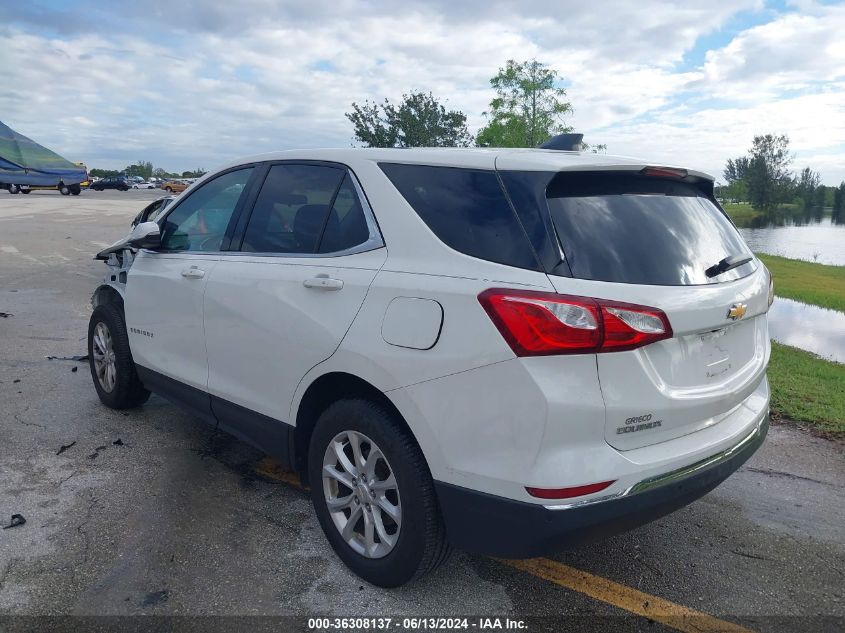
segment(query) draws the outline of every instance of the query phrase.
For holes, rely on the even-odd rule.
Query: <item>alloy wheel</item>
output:
[[[97,378],[103,390],[107,392],[111,393],[115,387],[117,374],[116,359],[111,334],[107,326],[100,321],[96,326],[94,332],[92,350],[93,360]]]
[[[337,434],[328,445],[323,459],[322,482],[324,495],[331,519],[348,546],[356,552],[368,558],[382,558],[391,552],[398,541],[402,519],[402,509],[398,486],[392,468],[380,448],[368,437],[362,433],[349,430]]]

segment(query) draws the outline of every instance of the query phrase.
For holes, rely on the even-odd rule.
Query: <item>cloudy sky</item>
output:
[[[755,133],[788,133],[798,168],[808,165],[819,171],[826,185],[845,181],[845,4],[798,0],[685,0],[677,3],[621,0],[581,1],[418,0],[361,2],[356,0],[134,0],[118,11],[119,3],[89,0],[0,0],[0,120],[73,160],[82,160],[91,167],[119,168],[143,158],[170,171],[215,166],[237,156],[284,148],[350,146],[352,128],[343,115],[353,100],[392,98],[413,90],[431,91],[466,113],[473,133],[484,123],[483,113],[492,95],[488,80],[507,60],[536,58],[559,71],[575,112],[568,122],[593,142],[608,144],[609,152],[698,168],[720,176],[726,158],[745,153]]]

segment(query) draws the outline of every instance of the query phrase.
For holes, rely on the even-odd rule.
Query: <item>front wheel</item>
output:
[[[62,195],[66,195],[65,196],[70,194],[70,188],[66,185],[63,183],[58,184],[58,189]]]
[[[88,333],[88,354],[90,370],[96,391],[102,403],[111,408],[124,409],[140,406],[149,398],[150,392],[146,390],[138,377],[132,357],[122,311],[113,304],[104,304],[95,308],[90,319]]]
[[[9,193],[12,194],[18,194],[21,190],[18,184],[10,184],[8,188]]]
[[[70,193],[75,196],[80,195],[81,191],[81,187],[80,184],[75,184],[70,186]]]
[[[33,189],[21,189],[20,192],[22,194],[30,194],[32,190]]]
[[[396,587],[436,569],[448,556],[450,552],[430,473],[421,451],[395,414],[382,405],[361,399],[335,401],[318,419],[309,447],[308,470],[312,499],[320,524],[335,552],[351,570],[370,583],[383,587]]]

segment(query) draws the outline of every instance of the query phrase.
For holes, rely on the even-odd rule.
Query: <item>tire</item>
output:
[[[10,184],[8,188],[9,193],[15,195],[13,194],[18,194],[21,190],[19,185],[15,184]]]
[[[20,193],[27,195],[25,194],[29,194],[33,191],[30,189],[22,189],[21,188]]]
[[[397,587],[434,570],[447,559],[450,552],[430,472],[421,451],[395,414],[382,405],[362,399],[336,401],[322,413],[317,422],[310,442],[308,468],[312,499],[321,527],[336,553],[351,570],[369,583],[386,588]],[[374,492],[366,483],[352,488],[336,482],[335,477],[324,476],[324,458],[347,482],[353,478],[347,472],[339,470],[331,446],[336,441],[344,442],[344,455],[351,455],[350,434],[355,434],[360,442],[360,454],[369,460],[374,446],[384,455],[370,471],[386,490]],[[379,541],[368,556],[366,542],[367,507],[372,518],[377,514],[381,527],[371,518],[373,541]],[[346,524],[355,513],[351,536],[353,543],[347,542],[335,520]],[[394,522],[382,507],[386,499],[394,509],[398,508],[399,522]],[[327,496],[336,501],[350,500],[342,510],[329,511]],[[391,487],[386,479],[392,471],[395,484]],[[380,538],[383,529],[388,539]]]
[[[59,183],[58,188],[59,192],[63,195],[65,195],[65,196],[70,194],[70,188],[66,185],[63,183]]]
[[[150,392],[144,388],[137,374],[129,345],[127,332],[122,310],[112,304],[103,304],[95,308],[90,319],[88,331],[88,350],[89,366],[96,391],[102,403],[113,409],[126,409],[140,406],[149,398]],[[101,378],[98,371],[98,363],[95,359],[95,351],[100,359],[103,351],[110,352],[111,362],[105,363],[112,367],[111,381],[107,378],[109,369],[105,369]],[[104,333],[108,334],[111,340],[105,340]]]
[[[172,194],[173,190],[171,187],[165,187],[165,191],[169,194]]]
[[[79,184],[75,184],[70,186],[70,193],[75,196],[76,196],[80,195],[81,191],[81,187]]]

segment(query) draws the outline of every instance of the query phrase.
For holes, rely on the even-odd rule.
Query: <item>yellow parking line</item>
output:
[[[497,560],[512,567],[635,614],[639,615],[686,633],[752,633],[749,629],[640,591],[621,584],[577,569],[555,561],[543,558],[525,560]]]
[[[635,614],[645,617],[685,633],[753,633],[749,629],[640,591],[619,583],[588,573],[549,559],[538,558],[526,560],[512,560],[496,559],[502,563],[540,578]],[[294,473],[285,469],[275,460],[269,457],[261,460],[255,467],[254,471],[263,477],[282,482],[303,490],[299,477]]]

